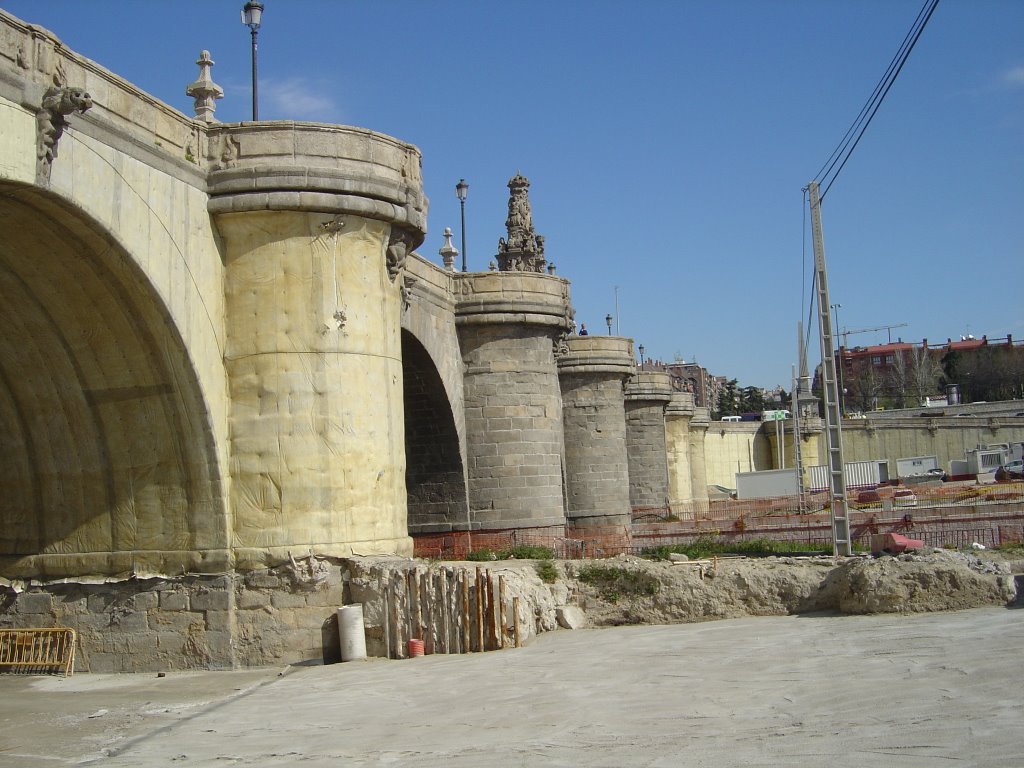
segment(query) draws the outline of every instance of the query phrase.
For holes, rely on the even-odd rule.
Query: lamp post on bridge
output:
[[[465,203],[468,196],[468,191],[469,185],[461,178],[459,182],[456,186],[456,194],[460,202],[461,224],[462,262],[462,272],[467,272],[466,236],[465,221]]]
[[[611,314],[607,314],[605,319],[608,330],[608,335],[612,335],[612,324],[613,318]]]
[[[639,344],[638,348],[640,359],[640,371],[644,370],[645,360],[645,348],[643,344]]]
[[[255,0],[248,0],[242,10],[241,21],[251,30],[252,70],[252,121],[258,121],[258,89],[257,66],[257,37],[261,22],[262,13],[264,8],[263,4]]]

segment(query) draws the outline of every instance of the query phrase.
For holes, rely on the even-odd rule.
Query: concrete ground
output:
[[[451,766],[461,768],[528,766],[932,766],[1024,766],[1024,610],[986,608],[945,614],[753,618],[671,626],[645,626],[549,633],[522,649],[461,656],[431,656],[402,661],[372,661],[278,670],[140,675],[77,675],[71,678],[0,676],[0,766],[100,765],[111,768],[165,766]]]

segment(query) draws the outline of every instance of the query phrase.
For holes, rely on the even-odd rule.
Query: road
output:
[[[546,633],[526,648],[479,654],[228,672],[52,677],[0,676],[0,766],[102,765],[106,768],[169,766],[446,766],[457,768],[532,766],[833,766],[1024,766],[1024,687],[1019,683],[1024,659],[1024,610],[986,608],[954,613],[916,615],[765,617],[671,626],[641,626]]]

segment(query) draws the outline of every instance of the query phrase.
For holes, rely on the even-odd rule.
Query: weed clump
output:
[[[576,574],[580,581],[597,589],[602,598],[613,603],[624,596],[648,596],[656,594],[659,590],[660,585],[657,579],[650,574],[621,567],[595,564],[582,566]]]
[[[554,551],[548,547],[527,545],[520,545],[509,548],[497,550],[484,548],[471,552],[466,556],[466,560],[473,561],[489,561],[515,559],[538,560],[550,560],[554,558]]]
[[[536,562],[536,570],[538,575],[542,582],[549,584],[555,583],[558,577],[558,570],[554,563],[549,559],[543,559]]]

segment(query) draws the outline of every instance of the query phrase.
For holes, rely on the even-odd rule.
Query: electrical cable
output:
[[[816,179],[822,179],[830,174],[842,153],[849,144],[851,136],[862,122],[874,103],[878,100],[879,94],[897,66],[900,58],[907,46],[925,11],[926,6],[921,9],[911,28],[905,36],[898,51],[894,55],[882,77],[876,85],[871,95],[842,139],[822,167],[814,177]]]
[[[823,167],[828,167],[821,179],[823,187],[819,200],[823,201],[825,196],[853,153],[909,57],[924,29],[937,7],[939,0],[926,0],[924,5],[890,65],[869,99],[840,144]],[[855,138],[850,142],[851,131],[855,133]],[[867,118],[863,117],[867,111]]]

